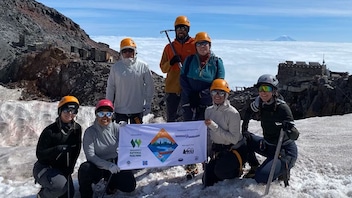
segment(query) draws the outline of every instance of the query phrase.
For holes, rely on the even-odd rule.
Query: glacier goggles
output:
[[[207,41],[201,41],[196,43],[196,47],[199,47],[208,45],[210,43]]]
[[[114,112],[107,112],[101,111],[96,113],[97,117],[102,118],[105,116],[108,117],[112,117],[113,113]]]
[[[135,51],[133,49],[129,48],[125,49],[124,49],[120,52],[125,53],[132,53]]]
[[[272,87],[268,85],[261,85],[261,87],[260,85],[258,89],[259,91],[260,92],[272,92],[273,91],[273,87]]]
[[[222,90],[213,90],[210,92],[212,96],[219,95],[221,97],[225,96],[226,92]]]
[[[74,108],[66,108],[61,111],[64,113],[68,113],[77,114],[78,113],[78,109]]]

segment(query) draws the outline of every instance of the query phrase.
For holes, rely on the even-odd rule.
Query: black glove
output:
[[[248,142],[252,140],[252,133],[251,133],[248,131],[243,131],[242,134],[246,139],[247,143]]]
[[[294,123],[293,121],[284,121],[282,124],[283,130],[287,133],[288,137],[292,140],[297,140],[299,136],[299,131],[295,128]]]
[[[171,66],[175,64],[176,63],[181,62],[181,57],[178,55],[177,55],[173,56],[174,57],[170,60],[170,64]]]
[[[65,153],[70,151],[71,149],[72,148],[76,146],[77,145],[57,145],[56,147],[59,152],[61,152]]]
[[[283,121],[282,125],[282,129],[285,131],[287,131],[292,130],[290,129],[294,126],[294,122],[292,121]]]
[[[192,92],[191,94],[190,92],[189,98],[190,106],[191,108],[195,108],[199,106],[200,102],[200,97],[198,92]]]

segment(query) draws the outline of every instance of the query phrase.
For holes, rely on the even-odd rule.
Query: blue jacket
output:
[[[200,69],[200,62],[199,55],[197,54],[189,56],[186,59],[181,70],[180,78],[181,90],[182,88],[181,97],[181,105],[190,103],[189,98],[191,94],[199,94],[200,100],[200,104],[198,105],[203,105],[208,106],[212,105],[212,100],[210,94],[210,90],[209,90],[214,79],[220,78],[224,79],[225,75],[225,71],[223,63],[221,58],[217,57],[212,52],[208,61],[204,67]]]

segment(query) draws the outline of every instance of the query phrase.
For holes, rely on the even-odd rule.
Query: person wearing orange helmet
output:
[[[246,160],[246,154],[247,156],[245,140],[240,130],[241,122],[241,118],[239,113],[236,108],[231,105],[228,99],[230,91],[228,83],[223,79],[215,79],[212,83],[210,89],[213,105],[209,107],[205,110],[205,125],[207,126],[208,138],[208,156],[210,157],[210,161],[206,165],[203,175],[203,184],[206,186],[210,186],[219,181],[240,177],[242,173],[242,167]]]
[[[45,128],[40,135],[36,149],[36,155],[38,159],[33,168],[33,175],[35,179],[42,187],[37,196],[42,198],[47,197],[74,197],[74,187],[72,181],[71,175],[73,172],[78,157],[80,153],[82,140],[81,141],[82,131],[81,126],[74,120],[78,112],[79,106],[79,102],[77,98],[73,96],[65,96],[59,101],[58,108],[58,117],[55,122]]]
[[[216,56],[211,50],[211,39],[209,35],[205,32],[200,32],[196,34],[194,45],[196,46],[197,52],[194,54],[187,57],[181,71],[180,78],[180,82],[182,90],[181,97],[181,103],[183,110],[183,117],[184,121],[199,120],[204,120],[204,112],[207,106],[209,106],[213,103],[210,94],[210,87],[214,79],[220,78],[223,79],[225,78],[225,71],[222,59]]]
[[[134,123],[142,123],[143,116],[151,113],[151,107],[154,91],[154,84],[151,72],[147,64],[137,58],[137,46],[133,39],[129,38],[123,38],[120,43],[120,58],[110,69],[110,73],[107,81],[106,98],[113,102],[116,122],[123,121]]]
[[[122,170],[121,172],[117,164],[119,137],[119,128],[127,122],[122,121],[118,124],[111,121],[114,113],[114,107],[112,102],[107,99],[102,99],[97,104],[95,108],[95,115],[96,117],[93,125],[87,128],[84,134],[83,141],[83,148],[87,161],[81,164],[78,171],[79,190],[82,198],[89,198],[93,196],[93,191],[92,184],[97,185],[101,179],[109,181],[106,185],[106,191],[102,193],[113,194],[118,190],[125,192],[131,192],[135,190],[136,186],[136,181],[132,171],[130,170]]]
[[[161,72],[166,73],[165,86],[165,91],[167,122],[175,122],[179,116],[177,113],[180,102],[181,87],[179,82],[180,72],[183,63],[186,57],[196,52],[194,44],[194,38],[189,36],[190,26],[190,22],[186,16],[179,16],[175,19],[174,26],[176,36],[174,40],[165,46],[163,52],[160,63]]]
[[[210,94],[210,87],[214,79],[220,78],[224,80],[225,72],[222,60],[211,51],[211,37],[205,32],[200,32],[196,34],[194,45],[196,48],[196,53],[187,57],[184,63],[180,74],[181,96],[181,102],[184,121],[204,120],[204,114],[206,107],[212,105],[212,100]],[[198,171],[195,164],[186,166],[187,176],[188,179],[192,178]]]

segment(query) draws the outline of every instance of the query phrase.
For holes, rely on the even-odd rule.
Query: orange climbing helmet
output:
[[[123,38],[125,39],[121,40],[120,45],[120,51],[124,50],[122,49],[130,48],[136,50],[137,46],[133,39],[131,38]]]
[[[226,92],[227,93],[231,92],[230,91],[230,89],[228,83],[223,79],[215,79],[212,83],[211,88],[210,86],[210,91],[215,90],[222,90]]]
[[[175,28],[177,26],[184,25],[190,27],[190,23],[187,17],[185,16],[178,16],[175,21],[174,24]]]
[[[58,105],[58,114],[60,115],[61,112],[63,108],[75,108],[73,109],[78,110],[79,106],[79,102],[77,98],[73,96],[68,95],[63,97],[62,98],[59,102]]]
[[[196,34],[195,39],[195,43],[202,41],[206,41],[210,43],[211,43],[211,39],[209,35],[205,32],[200,32]]]

